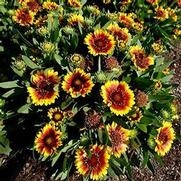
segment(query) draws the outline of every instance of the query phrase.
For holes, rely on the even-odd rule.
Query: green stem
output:
[[[101,56],[99,56],[98,59],[98,72],[102,71],[101,70]]]

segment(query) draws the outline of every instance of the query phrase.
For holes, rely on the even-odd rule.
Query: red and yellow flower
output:
[[[70,16],[67,21],[68,21],[68,24],[72,26],[78,26],[79,22],[82,26],[84,23],[84,17],[81,15],[77,14],[74,14],[70,15]]]
[[[49,0],[45,2],[43,2],[43,9],[50,10],[57,10],[58,8],[58,4],[54,2],[52,2]]]
[[[49,119],[55,123],[55,124],[60,123],[62,122],[65,116],[65,114],[60,108],[56,107],[57,108],[50,108],[48,111],[48,115]]]
[[[54,103],[57,98],[58,98],[59,94],[58,87],[59,81],[58,72],[56,72],[52,69],[51,69],[43,71],[43,70],[38,71],[33,75],[32,76],[32,86],[29,86],[27,89],[30,96],[32,100],[33,104],[37,105],[36,106],[40,105],[40,106],[44,105],[46,106]]]
[[[133,23],[134,23],[134,19],[132,18],[131,14],[124,13],[120,13],[119,16],[119,20],[124,26],[128,27],[132,27]]]
[[[85,97],[88,93],[90,93],[94,85],[93,81],[91,80],[91,76],[85,72],[81,69],[78,68],[73,71],[74,72],[69,72],[64,78],[64,80],[62,84],[62,88],[74,98],[78,97],[79,96]]]
[[[124,115],[128,113],[131,109],[135,102],[134,101],[134,95],[133,91],[129,88],[128,84],[125,82],[124,81],[120,82],[116,80],[112,80],[114,81],[109,81],[102,86],[101,89],[101,94],[103,98],[104,103],[108,105],[106,106],[109,106],[111,111],[112,112],[117,115]]]
[[[81,7],[81,3],[80,0],[68,0],[68,4],[72,7],[76,8],[80,8]]]
[[[162,127],[161,126],[158,130],[157,128],[158,133],[156,138],[155,139],[156,144],[155,151],[161,156],[165,156],[166,152],[167,154],[171,148],[173,141],[175,138],[175,133],[171,123],[169,122],[163,122]]]
[[[150,3],[152,5],[157,5],[159,0],[146,0],[146,2]]]
[[[181,0],[177,0],[178,7],[180,7],[181,9]]]
[[[169,18],[169,14],[168,10],[164,8],[161,6],[157,7],[155,10],[156,14],[155,18],[159,20],[163,21]]]
[[[120,42],[125,43],[123,44],[127,44],[128,40],[131,38],[131,34],[130,34],[128,29],[126,28],[120,28],[118,24],[116,23],[112,24],[110,24],[107,29],[113,34],[117,41],[118,40]]]
[[[31,11],[36,13],[41,10],[41,7],[38,1],[39,0],[25,0],[25,2],[24,0],[22,4],[23,6],[24,7],[25,7],[29,9]]]
[[[90,155],[89,155],[83,147],[81,147],[76,151],[75,162],[76,167],[79,173],[84,176],[88,176],[89,175],[92,180],[98,180],[105,176],[107,173],[107,171],[109,166],[109,162],[110,154],[109,156],[107,149],[102,146],[98,146],[97,144],[92,146],[91,146],[89,151]]]
[[[130,50],[129,51],[132,58],[132,60],[134,64],[138,69],[138,70],[143,71],[144,71],[149,68],[149,66],[154,64],[154,58],[151,56],[147,56],[145,53],[144,49],[138,45],[130,47]]]
[[[130,130],[128,130],[118,125],[117,123],[113,122],[112,123],[112,124],[107,126],[107,127],[109,138],[111,142],[111,147],[110,149],[112,154],[117,157],[120,157],[122,153],[125,153],[128,147],[129,136],[130,134]]]
[[[13,19],[14,21],[22,26],[28,26],[32,24],[33,24],[34,18],[34,14],[33,12],[28,10],[29,9],[23,8],[21,9],[17,9],[15,12],[15,16],[14,14]]]
[[[109,34],[107,31],[100,29],[99,29],[89,34],[85,37],[85,43],[88,47],[89,51],[89,53],[95,56],[100,55],[109,55],[113,53],[115,46],[115,41],[113,35]]]
[[[136,123],[140,121],[142,117],[143,117],[142,112],[138,107],[136,107],[134,113],[132,115],[128,116],[128,119],[133,122]]]
[[[55,125],[47,124],[40,130],[35,139],[35,146],[36,151],[44,156],[49,156],[55,153],[58,147],[60,147],[62,144],[61,139],[62,133],[61,131],[56,129]]]

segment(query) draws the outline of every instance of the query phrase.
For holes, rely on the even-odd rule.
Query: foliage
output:
[[[132,166],[147,166],[154,172],[150,159],[154,157],[161,163],[161,157],[168,152],[176,136],[170,123],[176,118],[177,112],[174,104],[173,85],[169,82],[174,73],[168,69],[172,62],[163,58],[163,53],[172,47],[172,39],[178,39],[181,34],[180,24],[181,20],[180,1],[160,1],[142,0],[106,1],[66,0],[56,1],[17,0],[8,2],[3,0],[0,5],[2,18],[1,23],[2,40],[0,49],[3,56],[1,69],[2,75],[0,86],[2,102],[6,101],[2,105],[3,115],[2,113],[3,124],[0,139],[3,149],[0,146],[0,153],[10,154],[9,142],[5,136],[7,132],[11,147],[13,152],[20,149],[31,149],[42,160],[51,163],[54,179],[66,180],[77,168],[79,174],[83,175],[85,180],[92,179],[99,179],[106,180],[107,176],[113,176],[126,173],[132,179]],[[97,169],[101,164],[102,170]]]

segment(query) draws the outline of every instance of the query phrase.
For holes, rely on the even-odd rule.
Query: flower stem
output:
[[[101,70],[101,56],[99,56],[98,59],[98,72],[102,71]]]

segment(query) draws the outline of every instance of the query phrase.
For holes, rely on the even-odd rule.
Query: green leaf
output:
[[[4,154],[9,156],[9,155],[12,150],[11,150],[9,141],[6,136],[6,130],[5,132],[4,127],[2,124],[0,127],[0,154]]]
[[[58,160],[62,152],[61,151],[53,157],[51,165],[53,167]]]
[[[12,89],[2,95],[3,98],[7,98],[14,94],[15,93],[15,89]]]
[[[18,81],[6,81],[8,82],[4,82],[0,83],[0,88],[9,89],[10,88],[14,88],[21,87],[18,85]]]
[[[28,67],[32,69],[35,69],[42,68],[36,64],[30,59],[26,56],[23,55],[22,58]]]
[[[148,151],[144,151],[143,156],[143,164],[142,164],[144,168],[146,166],[149,158],[149,152]]]
[[[31,104],[26,104],[24,105],[17,110],[18,113],[24,114],[28,114],[30,109]]]
[[[147,133],[147,126],[143,124],[137,124],[137,127],[142,131],[146,133]]]
[[[60,55],[56,54],[55,53],[54,57],[57,63],[61,66],[61,62],[63,59]]]

